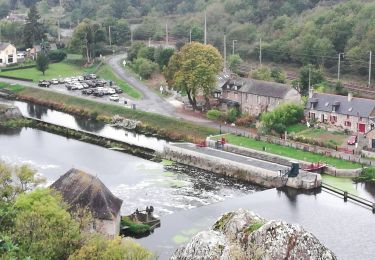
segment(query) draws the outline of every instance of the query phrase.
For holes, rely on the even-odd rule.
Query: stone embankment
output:
[[[0,121],[11,119],[15,119],[20,118],[22,117],[22,113],[20,111],[18,107],[10,105],[2,104],[0,104]]]
[[[186,246],[177,250],[170,260],[232,259],[230,260],[255,259],[317,259],[332,260],[337,259],[334,253],[323,245],[314,235],[304,229],[299,225],[291,224],[281,221],[272,220],[268,221],[252,212],[241,209],[237,211],[224,214],[213,226],[211,230],[199,232]]]
[[[290,167],[283,165],[254,158],[205,147],[197,147],[196,145],[187,143],[170,143],[165,146],[162,157],[176,162],[210,171],[218,174],[232,177],[270,188],[287,186],[299,189],[313,189],[321,186],[321,178],[320,174],[313,173],[302,171],[295,177],[287,177]]]
[[[261,151],[243,147],[238,146],[229,144],[224,144],[223,149],[225,151],[255,158],[266,161],[271,162],[290,167],[292,159],[282,156],[276,155]],[[327,165],[324,170],[325,173],[335,176],[346,177],[356,177],[360,175],[362,171],[362,168],[356,169],[339,169],[329,165]],[[300,160],[293,160],[294,161],[298,161],[301,168],[305,168],[310,166],[312,163]],[[215,147],[216,140],[211,140],[209,136],[206,140],[207,145],[210,147]]]

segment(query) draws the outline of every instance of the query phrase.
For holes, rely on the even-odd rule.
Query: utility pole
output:
[[[193,42],[192,41],[192,29],[190,29],[189,38],[189,43]]]
[[[204,43],[206,46],[207,42],[207,19],[206,10],[204,14],[205,14],[204,30]]]
[[[341,54],[343,58],[344,57],[344,53],[339,53],[338,58],[338,76],[337,80],[339,83],[340,79],[340,72],[341,58]]]
[[[260,45],[259,58],[260,66],[262,66],[262,41],[260,37],[259,47]]]
[[[108,26],[109,30],[108,29],[109,37],[109,41],[110,47],[112,45],[111,34],[111,26]]]
[[[168,25],[166,22],[166,48],[168,45],[168,41],[169,43],[168,38]]]
[[[370,51],[369,54],[369,75],[368,82],[368,86],[371,87],[371,69],[372,69],[371,67],[372,63],[371,65],[372,61],[372,51]]]
[[[226,34],[224,34],[224,72],[226,69]]]
[[[130,25],[130,36],[131,44],[133,44],[133,31]]]
[[[232,43],[232,55],[234,55],[235,51],[235,42],[237,42],[237,40],[233,40]]]
[[[309,76],[308,81],[308,90],[310,94],[311,88],[311,68],[309,65],[309,73],[308,78]]]

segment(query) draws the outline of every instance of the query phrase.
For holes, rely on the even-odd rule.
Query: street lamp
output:
[[[232,43],[232,55],[234,55],[235,49],[235,44],[237,41],[238,40],[233,40]]]

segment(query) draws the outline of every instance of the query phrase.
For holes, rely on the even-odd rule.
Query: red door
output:
[[[366,129],[365,124],[361,123],[360,123],[358,125],[358,131],[361,133],[365,133],[365,127]]]

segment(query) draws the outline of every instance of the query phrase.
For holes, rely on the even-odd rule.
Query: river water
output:
[[[0,159],[12,163],[28,163],[47,179],[47,186],[71,168],[75,167],[98,176],[113,193],[123,200],[122,214],[132,213],[136,208],[144,208],[150,205],[154,206],[157,214],[161,216],[162,225],[150,236],[137,241],[155,252],[163,259],[167,259],[177,247],[182,245],[200,230],[209,228],[222,213],[240,208],[250,209],[268,219],[281,219],[291,223],[302,224],[307,230],[312,232],[341,259],[375,259],[375,248],[373,244],[373,235],[375,231],[375,217],[370,210],[350,202],[344,203],[343,199],[324,191],[312,195],[300,194],[291,191],[263,190],[256,186],[245,184],[229,178],[223,178],[200,170],[178,166],[172,166],[167,163],[156,163],[130,155],[34,129],[25,128],[0,133]],[[69,127],[92,131],[103,131],[106,126],[78,119],[69,115],[41,107],[23,103],[17,104],[25,115],[37,117],[47,121],[58,120]],[[119,134],[119,138],[130,137],[137,144],[158,149],[165,141],[138,135],[128,132]],[[348,184],[360,194],[366,194],[373,199],[374,193],[373,186]]]

